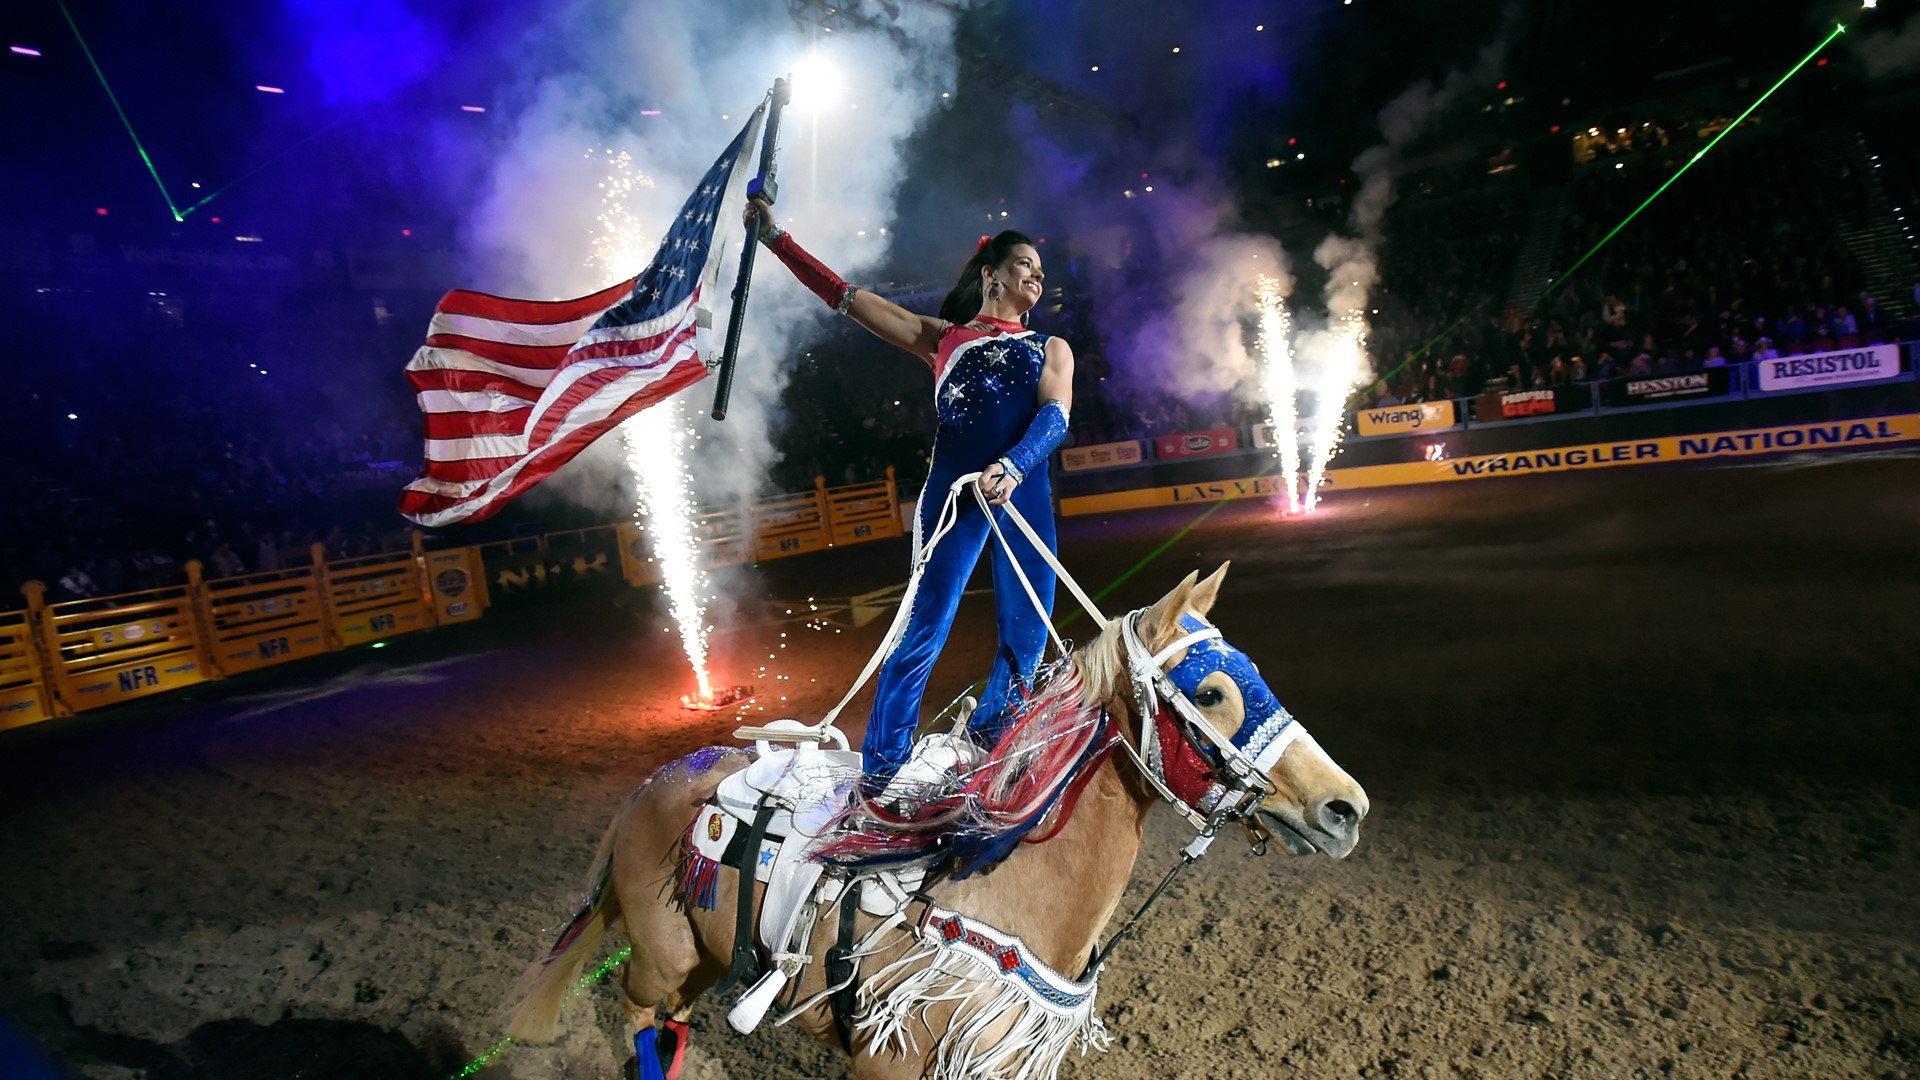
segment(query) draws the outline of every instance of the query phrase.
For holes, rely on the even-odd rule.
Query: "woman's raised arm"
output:
[[[743,217],[750,231],[756,231],[771,252],[784,263],[800,282],[831,307],[848,316],[875,335],[933,365],[944,325],[940,320],[916,314],[876,294],[851,285],[803,249],[791,236],[770,221],[759,222],[766,212],[765,203],[749,199]]]
[[[846,313],[856,322],[880,338],[909,352],[933,366],[945,324],[939,319],[914,313],[868,290],[855,290]]]

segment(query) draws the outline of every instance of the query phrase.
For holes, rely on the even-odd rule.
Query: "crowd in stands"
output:
[[[419,451],[417,421],[351,403],[325,378],[302,377],[292,361],[249,360],[211,335],[196,335],[167,320],[138,322],[130,332],[146,336],[147,348],[102,347],[97,333],[44,310],[18,351],[28,360],[16,385],[23,406],[6,432],[7,459],[0,471],[0,516],[15,526],[0,532],[0,585],[12,598],[26,579],[45,583],[50,601],[82,599],[181,582],[188,559],[200,559],[210,577],[303,565],[317,542],[334,558],[371,553],[408,542],[391,508],[395,488],[413,474]]]
[[[391,509],[398,488],[417,471],[420,423],[396,375],[432,298],[416,298],[420,311],[390,320],[320,310],[305,329],[276,328],[277,340],[299,341],[305,360],[271,361],[263,339],[161,304],[134,318],[99,318],[97,297],[41,297],[8,317],[29,332],[18,342],[20,410],[0,473],[0,514],[17,526],[0,532],[0,596],[11,598],[22,580],[40,579],[56,602],[179,582],[190,558],[215,577],[302,565],[317,542],[332,559],[406,546],[406,525]],[[1860,204],[1859,179],[1784,136],[1734,142],[1659,199],[1527,314],[1505,310],[1510,275],[1531,219],[1527,187],[1497,176],[1439,191],[1413,186],[1390,215],[1368,351],[1382,380],[1363,390],[1363,405],[1459,398],[1497,387],[1543,387],[1694,370],[1895,338],[1897,332],[1836,234]],[[772,439],[780,449],[766,487],[778,492],[869,481],[893,467],[907,496],[924,478],[935,418],[926,370],[841,320],[791,365]],[[1251,393],[1203,401],[1115,377],[1089,293],[1056,257],[1049,292],[1033,323],[1074,343],[1077,357],[1072,438],[1079,445],[1257,423],[1266,409]],[[1574,177],[1552,266],[1570,267],[1672,171],[1658,162],[1633,172],[1594,165]],[[1888,178],[1895,199],[1920,198],[1920,168]],[[332,369],[315,355],[356,356]]]
[[[1369,404],[1386,404],[1463,397],[1491,387],[1531,388],[1689,371],[1888,340],[1896,333],[1837,233],[1862,202],[1857,176],[1842,165],[1825,163],[1799,140],[1785,135],[1730,144],[1651,204],[1630,228],[1601,241],[1672,172],[1666,160],[1625,178],[1604,167],[1592,169],[1570,186],[1568,215],[1551,265],[1569,268],[1598,244],[1599,251],[1528,314],[1504,310],[1504,282],[1489,278],[1479,315],[1423,347],[1401,336],[1375,357],[1387,369],[1406,364],[1369,391]]]

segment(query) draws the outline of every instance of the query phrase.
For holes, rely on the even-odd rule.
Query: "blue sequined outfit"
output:
[[[1052,401],[1043,408],[1036,399],[1048,336],[1028,331],[985,334],[951,326],[943,336],[936,392],[938,423],[930,474],[919,500],[914,537],[915,562],[925,538],[932,535],[948,489],[962,475],[981,470],[1006,454],[1026,473],[1010,500],[1051,550],[1056,544],[1047,459],[1065,426],[1065,411]],[[927,681],[983,547],[991,544],[999,636],[996,658],[971,724],[976,736],[989,745],[1002,732],[1014,679],[1029,682],[1043,654],[1048,631],[1021,586],[976,501],[964,495],[955,527],[941,540],[921,580],[904,633],[878,673],[875,698],[862,748],[867,774],[888,777],[908,759]],[[993,512],[1041,602],[1051,611],[1055,582],[1053,572],[997,507]]]

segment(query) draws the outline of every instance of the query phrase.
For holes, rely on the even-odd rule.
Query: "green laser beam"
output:
[[[626,960],[632,952],[632,946],[628,945],[619,952],[607,960],[594,972],[581,978],[576,986],[576,990],[585,988],[602,978],[615,967]]]
[[[1478,312],[1490,300],[1491,296],[1483,298],[1395,367],[1365,386],[1354,391],[1343,406],[1343,412],[1351,411],[1357,402],[1376,387],[1383,385],[1397,373],[1426,353],[1457,327]]]
[[[504,1037],[484,1052],[457,1072],[453,1074],[450,1080],[464,1080],[486,1067],[489,1062],[505,1050],[513,1041],[511,1037]]]
[[[243,173],[237,176],[178,213],[177,217],[182,219],[198,210],[243,181],[251,178],[297,149],[329,132],[346,119],[341,116],[282,148]]]
[[[486,1067],[489,1062],[507,1049],[514,1041],[511,1036],[505,1036],[451,1076],[447,1080],[464,1080]],[[587,987],[602,978],[631,954],[632,946],[628,945],[600,965],[598,969],[580,979],[569,995]]]
[[[1730,134],[1754,111],[1846,29],[1845,24],[1836,24],[1834,30],[1818,45],[1806,55],[1703,148],[1697,152],[1643,202],[1552,283],[1541,298],[1543,302],[1597,252],[1723,139]]]
[[[63,0],[56,0],[60,9],[82,50],[126,129],[147,169],[176,221],[184,220],[184,216],[175,203],[158,174],[157,169],[112,89]]]
[[[1237,496],[1216,502],[1149,553],[1090,597],[1097,603],[1113,592],[1164,553],[1185,536],[1220,510],[1231,504],[1253,496]],[[1058,621],[1057,627],[1064,629],[1085,612],[1080,609],[1076,609]],[[1276,458],[1254,474],[1255,480],[1271,471],[1279,464]]]

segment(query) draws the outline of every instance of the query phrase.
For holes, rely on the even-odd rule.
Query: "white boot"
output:
[[[980,752],[964,734],[931,734],[914,745],[909,759],[888,783],[878,801],[883,805],[895,808],[907,808],[918,802],[939,798],[949,793],[961,779],[960,772],[974,763]]]

